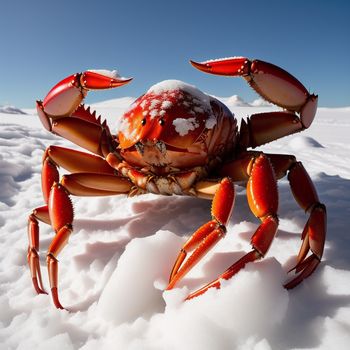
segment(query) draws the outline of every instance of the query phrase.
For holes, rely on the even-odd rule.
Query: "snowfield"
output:
[[[32,209],[43,205],[40,176],[42,155],[48,145],[60,145],[77,149],[74,145],[47,132],[42,126],[34,110],[20,110],[13,107],[0,109],[0,349],[36,350],[71,349],[91,350],[100,349],[189,349],[193,350],[232,349],[348,349],[350,342],[350,204],[350,108],[319,108],[314,122],[308,130],[276,141],[261,148],[267,152],[293,154],[304,164],[315,184],[322,202],[326,204],[328,213],[328,233],[323,262],[315,273],[295,289],[288,292],[281,285],[290,277],[287,272],[293,265],[301,243],[300,234],[307,218],[293,198],[286,178],[279,182],[280,206],[280,226],[272,247],[264,260],[249,265],[231,280],[223,282],[220,290],[212,289],[202,296],[187,302],[182,301],[187,294],[213,279],[250,249],[250,238],[259,223],[250,211],[245,196],[245,189],[237,187],[236,203],[226,236],[174,290],[164,292],[172,265],[183,243],[193,231],[210,218],[210,202],[194,198],[147,195],[130,198],[125,196],[80,198],[72,197],[75,209],[74,231],[67,246],[59,256],[60,301],[68,310],[56,310],[48,296],[35,294],[26,260],[27,240],[27,219]],[[134,100],[126,97],[93,105],[114,130],[119,117]],[[223,99],[239,119],[251,114],[275,109],[258,101],[250,105],[235,96]],[[44,224],[40,224],[41,264],[46,290],[49,286],[44,254],[53,238],[52,228]]]

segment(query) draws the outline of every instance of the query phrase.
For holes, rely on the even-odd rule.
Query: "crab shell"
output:
[[[215,98],[205,94],[193,86],[179,81],[169,80],[160,83],[150,88],[147,93],[143,95],[134,102],[131,107],[122,117],[119,127],[118,138],[122,157],[130,164],[140,167],[165,167],[169,166],[173,168],[182,169],[208,165],[212,158],[221,158],[227,153],[232,151],[237,137],[237,121],[227,107]]]

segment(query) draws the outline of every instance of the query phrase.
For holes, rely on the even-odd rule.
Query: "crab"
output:
[[[293,196],[298,204],[309,216],[302,233],[302,244],[294,267],[295,275],[283,285],[287,289],[293,288],[314,272],[320,262],[323,254],[326,232],[326,207],[321,202],[311,179],[301,162],[292,155],[268,154],[252,149],[281,137],[302,131],[311,125],[317,109],[317,95],[312,94],[293,76],[281,68],[267,62],[238,57],[200,62],[190,61],[194,67],[207,73],[244,78],[252,88],[266,100],[282,108],[278,111],[255,114],[242,121],[239,129],[234,116],[226,106],[217,99],[202,92],[193,86],[179,81],[167,81],[156,84],[134,102],[121,118],[118,133],[112,133],[106,122],[99,117],[82,103],[89,90],[111,89],[129,83],[131,79],[121,78],[115,71],[89,70],[69,76],[53,87],[43,101],[37,101],[37,111],[43,125],[48,131],[67,139],[88,151],[84,152],[57,146],[49,146],[44,153],[42,169],[42,189],[45,205],[34,209],[28,219],[28,262],[34,287],[37,293],[45,293],[40,270],[39,249],[39,221],[51,225],[55,233],[47,252],[46,258],[52,301],[57,308],[62,308],[58,293],[58,255],[67,243],[73,229],[73,207],[70,196],[104,196],[124,194],[130,196],[151,193],[162,195],[179,195],[192,196],[212,200],[211,218],[194,232],[181,248],[170,273],[169,283],[166,289],[172,289],[226,233],[235,200],[235,183],[246,184],[246,194],[251,211],[261,221],[251,239],[252,249],[211,282],[188,295],[187,300],[205,293],[209,288],[220,288],[220,281],[229,279],[247,264],[263,258],[267,253],[278,228],[278,199],[277,180],[287,175]],[[60,177],[58,167],[66,169],[69,173]]]

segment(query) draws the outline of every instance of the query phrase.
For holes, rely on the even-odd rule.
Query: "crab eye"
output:
[[[162,127],[165,123],[164,119],[160,118],[162,119],[159,119],[159,123]]]
[[[146,118],[143,118],[141,121],[141,125],[144,126],[146,123]]]

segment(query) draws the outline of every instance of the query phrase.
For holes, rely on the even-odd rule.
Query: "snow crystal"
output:
[[[181,136],[187,135],[189,131],[195,130],[199,125],[195,118],[186,118],[188,119],[182,118],[178,118],[173,121],[173,125],[175,126],[175,129],[179,134]]]

